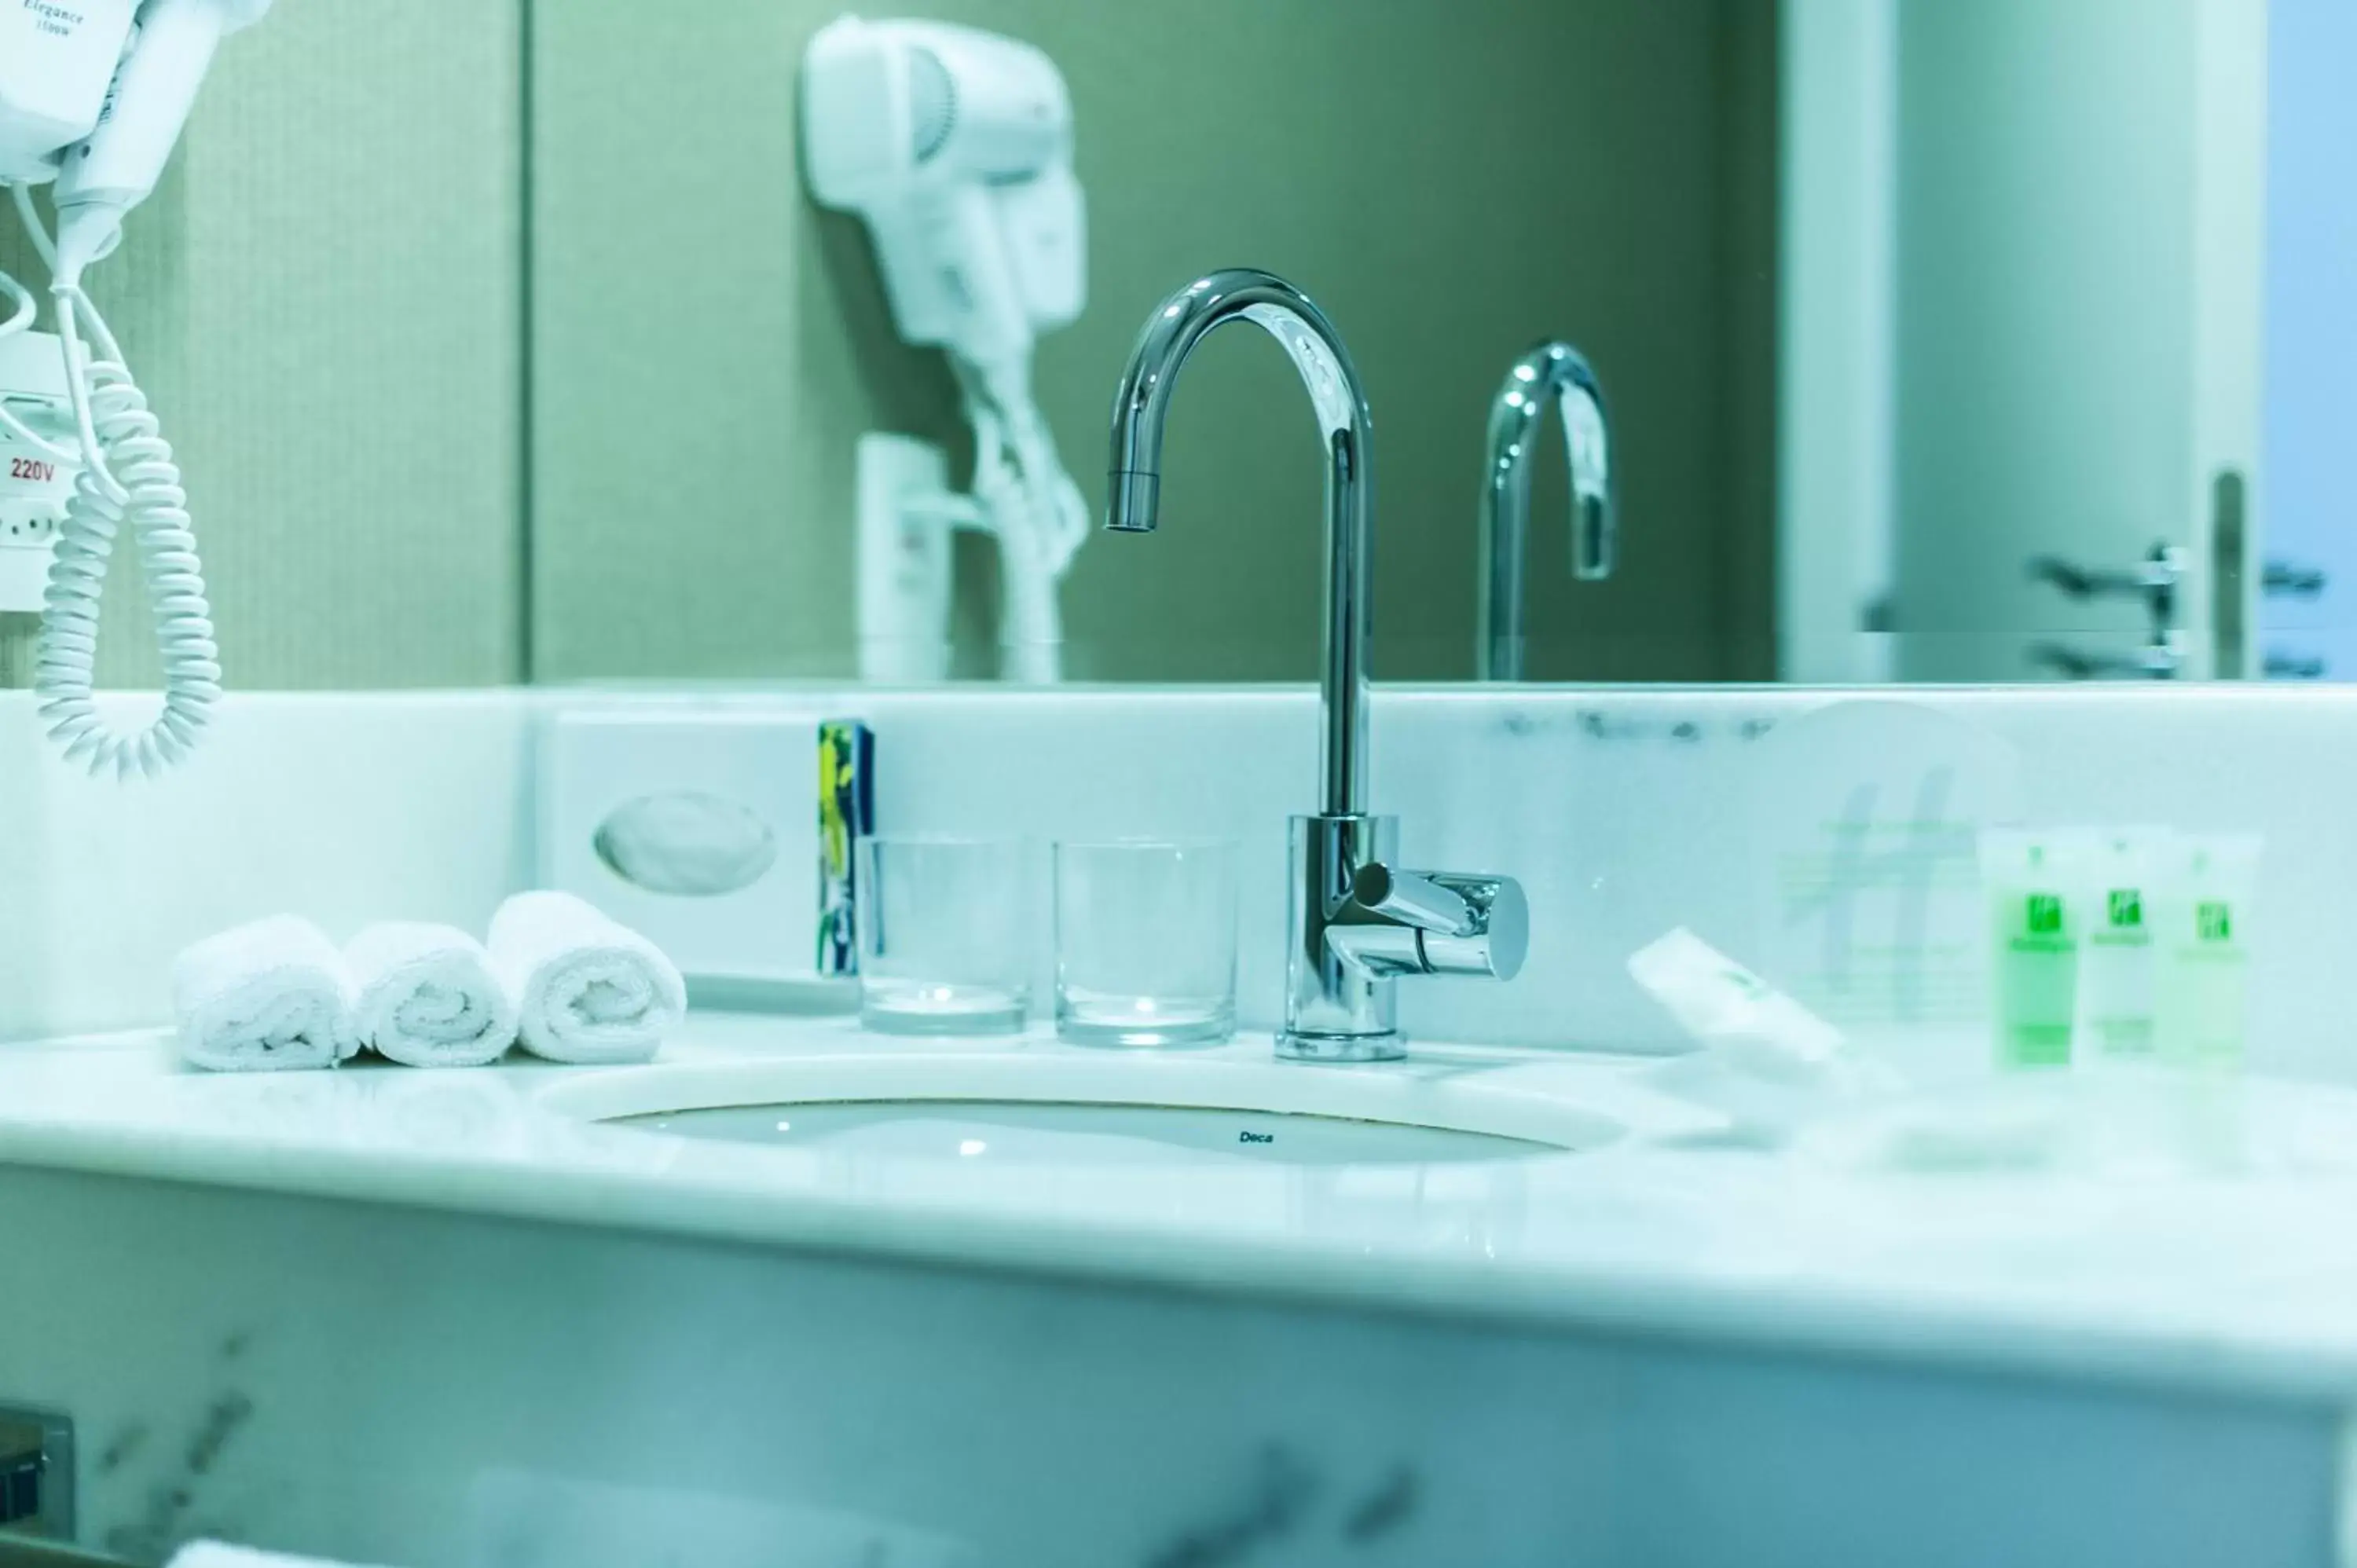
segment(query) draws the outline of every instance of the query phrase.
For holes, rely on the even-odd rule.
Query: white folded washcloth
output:
[[[263,1070],[330,1067],[358,1052],[358,1042],[352,1027],[350,979],[342,956],[314,924],[295,916],[277,916],[241,926],[197,942],[179,954],[173,967],[174,999],[181,1054],[189,1063],[211,1070]]]
[[[542,890],[510,897],[493,916],[488,944],[492,967],[517,1006],[522,1044],[534,1054],[568,1064],[642,1061],[651,1057],[685,1014],[685,989],[678,969],[652,942],[571,894]]]
[[[486,949],[469,934],[454,927],[421,922],[385,922],[365,928],[347,945],[344,955],[353,983],[355,1032],[359,1042],[394,1061],[416,1067],[483,1066],[503,1056],[519,1033],[516,1009],[509,993],[491,970]]]
[[[182,1546],[169,1560],[168,1568],[339,1568],[325,1560],[293,1557],[212,1541],[198,1541]]]

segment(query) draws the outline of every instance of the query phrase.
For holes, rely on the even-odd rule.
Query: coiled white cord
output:
[[[92,775],[154,777],[181,760],[196,743],[221,693],[218,650],[180,475],[171,449],[105,322],[72,275],[56,278],[51,289],[83,463],[59,532],[49,576],[33,684],[41,714],[69,760],[83,760]],[[162,709],[145,728],[127,733],[113,730],[98,713],[93,686],[101,596],[118,534],[127,523],[139,555],[163,663]],[[56,252],[21,187],[16,200],[34,242],[55,271]]]
[[[1086,501],[1060,463],[1050,432],[1028,392],[1025,366],[985,367],[952,354],[952,360],[976,445],[973,492],[1001,547],[1003,676],[1032,684],[1053,684],[1061,679],[1061,627],[1057,588],[1092,529]]]

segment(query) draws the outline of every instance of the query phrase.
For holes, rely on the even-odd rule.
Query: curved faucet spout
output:
[[[1113,416],[1107,528],[1120,532],[1150,532],[1157,524],[1164,424],[1179,372],[1197,343],[1211,331],[1236,318],[1252,320],[1277,339],[1297,368],[1317,413],[1327,456],[1326,596],[1324,613],[1322,812],[1332,817],[1363,815],[1367,800],[1368,674],[1373,493],[1370,447],[1372,425],[1362,386],[1338,332],[1319,309],[1294,285],[1273,274],[1252,269],[1229,269],[1205,275],[1169,296],[1146,322],[1119,387]]]
[[[1485,682],[1523,680],[1526,642],[1524,596],[1529,525],[1530,457],[1539,423],[1550,406],[1560,403],[1569,457],[1571,481],[1574,575],[1587,581],[1610,575],[1617,545],[1617,521],[1611,489],[1609,426],[1601,387],[1587,359],[1568,342],[1550,341],[1532,349],[1512,366],[1493,403],[1489,422],[1489,456],[1481,503],[1481,618],[1477,647],[1478,678]]]

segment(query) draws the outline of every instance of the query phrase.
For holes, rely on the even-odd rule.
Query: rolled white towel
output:
[[[340,1568],[326,1560],[290,1557],[214,1541],[198,1541],[182,1546],[169,1561],[168,1568]]]
[[[385,922],[367,927],[347,945],[344,955],[353,983],[355,1032],[359,1042],[394,1061],[416,1067],[479,1066],[497,1060],[516,1041],[517,1012],[509,992],[492,972],[486,949],[468,933],[449,926],[414,922]]]
[[[507,898],[492,918],[488,946],[493,969],[517,1005],[522,1042],[529,1051],[552,1060],[581,1064],[639,1061],[651,1058],[685,1014],[685,990],[677,968],[652,942],[571,894],[541,890]]]
[[[189,1063],[211,1070],[264,1070],[331,1067],[358,1052],[352,1026],[350,979],[341,954],[313,924],[296,916],[277,916],[241,926],[197,942],[178,956],[172,972],[180,1050]]]

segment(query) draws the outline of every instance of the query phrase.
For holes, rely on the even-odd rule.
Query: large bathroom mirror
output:
[[[1021,76],[964,34],[837,35],[835,106],[888,102],[920,203],[859,185],[865,124],[823,153],[810,145],[805,59],[840,0],[710,0],[692,9],[538,4],[529,34],[530,665],[534,679],[1306,681],[1318,671],[1324,471],[1313,404],[1276,342],[1248,329],[1207,338],[1171,403],[1158,533],[1101,531],[1114,387],[1143,323],[1168,294],[1214,267],[1265,267],[1305,287],[1348,339],[1374,413],[1376,675],[1391,681],[1478,677],[1492,409],[1518,357],[1547,338],[1576,345],[1602,385],[1609,434],[1575,416],[1587,466],[1577,486],[1552,407],[1530,448],[1524,678],[1667,682],[2309,678],[2357,671],[2340,424],[2357,405],[2357,187],[2341,171],[2357,137],[2357,14],[2337,0],[1509,0],[1481,7],[1305,0],[928,0],[910,19],[983,30],[1040,50],[1065,87],[1083,227],[1058,228]],[[1007,576],[1039,559],[976,526],[996,444],[974,438],[993,379],[910,339],[909,298],[942,284],[924,227],[979,214],[1033,267],[1029,467],[1050,440],[1088,525],[1054,593],[1060,635],[1042,650]],[[1608,465],[1620,538],[1609,578],[1576,573],[1575,492]],[[996,133],[962,197],[926,156]],[[879,205],[915,260],[893,264],[845,188]]]

